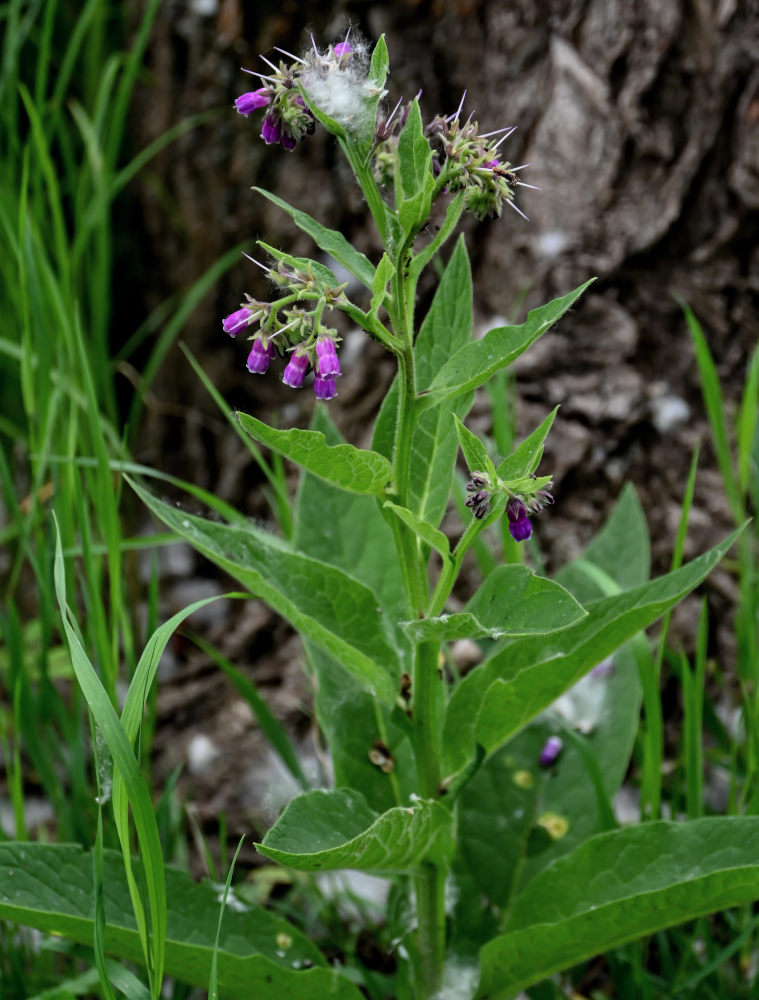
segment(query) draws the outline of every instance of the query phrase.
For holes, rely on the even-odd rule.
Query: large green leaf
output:
[[[507,924],[507,932],[486,944],[481,953],[482,977],[476,1000],[510,1000],[526,987],[558,971],[631,940],[714,911],[759,899],[759,817],[718,817],[679,823],[656,822],[595,836],[537,877],[515,901]]]
[[[309,664],[315,676],[315,703],[317,719],[329,745],[337,784],[361,789],[372,808],[382,812],[407,799],[415,774],[409,743],[405,736],[392,722],[390,708],[374,698],[328,654],[306,641]],[[301,552],[317,560],[330,563],[348,572],[372,590],[400,649],[404,668],[411,671],[411,651],[405,636],[395,624],[406,613],[402,578],[397,560],[390,557],[395,548],[392,533],[373,498],[346,493],[305,472],[301,480],[294,517],[294,543]],[[323,407],[314,411],[313,428],[323,433],[329,445],[342,440]],[[394,772],[386,773],[370,761],[370,755],[378,742],[388,747],[395,761]],[[339,532],[332,530],[339,523]]]
[[[374,277],[374,268],[365,255],[356,250],[339,231],[326,228],[306,213],[291,206],[281,198],[262,188],[254,187],[253,190],[265,197],[288,214],[298,227],[311,236],[318,247],[329,254],[351,274],[371,290]]]
[[[567,590],[553,581],[537,576],[528,568],[519,564],[496,567],[461,612],[403,623],[406,633],[416,642],[432,639],[442,640],[488,637],[498,639],[508,636],[541,635],[564,629],[579,622],[587,614]]]
[[[604,574],[623,591],[641,585],[648,579],[650,572],[650,541],[644,512],[633,486],[629,483],[624,489],[610,516],[601,530],[587,547],[581,558],[565,566],[557,575],[557,579],[571,590],[579,600],[591,600],[608,595],[608,589],[602,586]],[[593,567],[602,572],[595,580]]]
[[[468,344],[451,357],[436,374],[427,391],[425,399],[431,404],[438,400],[458,395],[476,388],[497,372],[508,365],[545,332],[570,308],[591,283],[593,278],[573,291],[531,311],[523,325],[494,328],[481,339]]]
[[[223,996],[248,1000],[253,993],[258,1000],[321,1000],[326,996],[359,1000],[360,992],[347,980],[326,967],[322,954],[291,924],[260,907],[250,907],[237,900],[234,907],[227,905],[222,922],[218,956],[218,983]],[[92,857],[76,845],[0,843],[0,917],[85,944],[91,944],[93,937]],[[196,986],[208,988],[220,903],[219,887],[196,883],[185,873],[167,866],[165,872],[168,902],[165,973]],[[106,927],[104,935],[105,951],[129,961],[143,961],[120,853],[105,850],[103,876]],[[315,968],[302,969],[307,962]]]
[[[522,728],[592,668],[640,630],[648,626],[702,581],[726,553],[740,533],[739,529],[714,548],[684,567],[643,586],[590,604],[587,617],[578,624],[555,634],[549,638],[529,637],[509,643],[466,677],[454,693],[446,714],[443,742],[446,772],[456,772],[467,765],[477,743],[490,753]]]
[[[412,871],[428,858],[439,862],[450,854],[453,844],[451,814],[438,803],[418,800],[407,807],[395,807],[380,815],[370,808],[361,794],[351,789],[308,791],[291,802],[258,847],[264,855],[275,861],[300,870],[317,871],[347,868],[393,872]]]
[[[452,416],[464,416],[471,406],[473,398],[471,393],[459,399],[446,401],[419,414],[411,445],[410,505],[419,519],[435,527],[439,524],[449,500],[458,443]],[[457,243],[421,327],[415,346],[416,379],[417,389],[425,389],[450,356],[471,340],[473,319],[471,271],[465,244],[462,236]],[[379,435],[385,409],[383,406],[375,431]]]
[[[374,594],[358,580],[337,568],[293,551],[282,541],[250,524],[245,526],[220,524],[185,512],[158,499],[134,481],[132,486],[149,509],[161,520],[286,618],[301,632],[332,655],[370,690],[390,703],[394,701],[400,669],[397,653],[389,638],[389,632]],[[339,522],[332,526],[338,534]]]
[[[238,411],[237,417],[242,428],[253,438],[333,485],[349,492],[372,495],[382,495],[392,480],[392,466],[385,457],[375,452],[344,443],[332,446],[327,445],[324,434],[318,431],[293,428],[285,430],[275,429],[251,416]]]

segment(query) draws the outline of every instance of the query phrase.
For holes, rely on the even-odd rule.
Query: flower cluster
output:
[[[536,188],[519,180],[516,174],[530,164],[512,167],[508,161],[503,162],[498,158],[497,149],[515,130],[517,126],[508,126],[490,133],[479,135],[479,126],[472,113],[462,123],[461,117],[465,93],[456,112],[446,117],[438,115],[427,125],[426,132],[436,146],[432,169],[444,179],[446,189],[452,192],[463,191],[465,207],[481,219],[489,215],[500,216],[505,203],[524,218],[528,219],[514,201],[516,187]],[[492,138],[501,135],[496,141]]]
[[[482,521],[491,510],[492,495],[497,492],[504,492],[509,496],[505,506],[511,537],[518,542],[527,541],[531,536],[533,530],[528,514],[540,512],[545,504],[553,504],[554,500],[550,490],[550,477],[544,477],[540,480],[533,474],[518,480],[506,482],[497,479],[493,483],[487,473],[474,471],[465,488],[469,494],[465,505],[470,508],[475,518]]]
[[[365,110],[364,98],[377,95],[367,78],[366,47],[360,42],[350,43],[347,35],[345,40],[320,52],[316,46],[302,58],[280,49],[276,50],[293,60],[288,64],[282,61],[276,64],[262,55],[262,59],[272,71],[269,75],[245,70],[260,78],[264,85],[256,90],[242,94],[235,101],[236,110],[246,117],[256,111],[266,109],[260,135],[267,144],[281,144],[287,151],[293,151],[299,142],[314,132],[316,120],[301,94],[301,87],[314,104],[332,118],[349,128],[357,125]]]
[[[260,302],[248,296],[238,309],[224,318],[222,324],[223,330],[233,337],[258,325],[247,337],[253,341],[246,366],[252,374],[265,374],[275,353],[289,357],[281,381],[293,388],[300,388],[310,367],[314,369],[314,390],[317,398],[327,400],[336,397],[335,380],[342,374],[336,349],[337,331],[324,326],[321,319],[324,310],[341,300],[344,286],[328,287],[309,267],[304,271],[298,267],[294,258],[280,260],[276,268],[266,268],[275,284],[288,293],[273,302]],[[313,308],[303,308],[304,303]]]

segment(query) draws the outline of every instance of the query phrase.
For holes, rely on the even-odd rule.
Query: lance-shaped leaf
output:
[[[459,444],[470,472],[479,471],[489,475],[492,468],[492,463],[483,444],[456,416],[454,420]]]
[[[400,670],[397,654],[388,637],[384,620],[373,593],[359,581],[337,568],[294,552],[282,541],[258,529],[253,525],[233,526],[212,522],[178,509],[158,499],[138,484],[129,481],[146,505],[157,517],[220,567],[230,573],[292,623],[294,627],[329,653],[369,689],[390,703],[394,700]]]
[[[517,732],[592,668],[637,632],[649,625],[680,600],[704,579],[730,548],[742,529],[738,529],[718,545],[684,567],[642,586],[587,605],[588,616],[578,624],[555,634],[548,640],[530,637],[512,642],[467,676],[454,693],[446,714],[443,743],[446,771],[456,772],[465,766],[474,754],[475,743],[491,752]]]
[[[248,1000],[253,995],[259,1000],[321,1000],[326,996],[360,1000],[360,993],[349,981],[328,968],[320,951],[290,923],[260,907],[250,907],[236,898],[234,906],[227,905],[223,916],[218,951],[218,985],[223,996]],[[93,939],[93,859],[77,845],[0,843],[0,917],[90,946]],[[195,883],[185,872],[165,867],[168,903],[165,961],[165,973],[198,987],[208,987],[220,906],[219,887]],[[104,946],[107,952],[129,961],[142,962],[142,954],[120,853],[105,849],[103,861],[105,919]]]
[[[432,639],[444,640],[487,637],[498,639],[508,636],[541,635],[576,625],[587,613],[565,588],[553,581],[537,576],[524,565],[513,564],[498,567],[493,571],[461,612],[403,623],[406,633],[416,642]]]
[[[420,519],[434,526],[438,525],[449,501],[457,450],[457,439],[453,419],[453,414],[463,417],[471,406],[473,395],[467,394],[455,400],[445,400],[440,405],[431,407],[418,415],[412,439],[409,506]],[[462,237],[457,242],[418,335],[415,348],[417,387],[426,387],[447,358],[470,340],[473,325],[471,272],[465,244]],[[394,413],[383,405],[375,431],[378,436]],[[389,408],[398,397],[392,388],[393,398],[386,403]]]
[[[496,471],[499,477],[505,481],[521,478],[535,471],[541,459],[545,440],[550,430],[558,410],[558,405],[549,415],[515,450],[511,455],[506,458],[497,466]]]
[[[360,789],[372,807],[380,813],[405,800],[415,788],[415,769],[408,740],[393,723],[391,709],[373,697],[331,657],[307,640],[305,646],[310,667],[315,675],[315,705],[318,722],[330,748],[336,784]],[[391,628],[403,616],[406,603],[398,560],[387,559],[394,546],[391,530],[373,498],[346,493],[305,472],[299,488],[294,519],[294,543],[298,550],[311,557],[340,567],[372,589]],[[342,440],[324,407],[316,407],[312,427],[324,433],[328,443],[335,444]],[[393,756],[394,768],[390,774],[372,762],[377,741],[384,744]],[[412,652],[404,634],[397,628],[392,632],[395,643],[403,652],[405,670],[411,671]]]
[[[411,106],[408,117],[398,140],[398,152],[401,181],[404,195],[408,198],[412,198],[427,187],[427,182],[431,175],[431,164],[432,154],[429,142],[424,135],[418,100],[415,98]]]
[[[321,790],[305,793],[292,801],[258,847],[261,853],[275,861],[300,870],[317,871],[347,868],[393,872],[411,872],[426,860],[442,861],[452,850],[452,815],[438,803],[420,800],[407,807],[395,807],[380,815],[373,811],[359,792],[351,789]]]
[[[507,366],[548,329],[570,308],[591,283],[592,279],[570,293],[531,311],[525,323],[518,326],[503,326],[491,330],[481,339],[468,344],[451,357],[435,376],[422,400],[427,406],[440,399],[454,396],[477,388],[498,371]]]
[[[318,247],[331,256],[367,288],[371,289],[373,284],[375,269],[365,255],[356,250],[340,232],[325,227],[307,213],[295,208],[282,199],[262,188],[253,186],[253,190],[260,194],[287,213],[299,228],[310,236]]]
[[[383,507],[392,511],[395,516],[409,527],[426,544],[437,551],[444,558],[448,558],[450,554],[450,545],[447,537],[442,531],[419,519],[407,508],[386,501]]]
[[[539,875],[515,901],[507,925],[507,932],[486,944],[481,953],[481,980],[476,1000],[512,1000],[522,989],[574,964],[639,937],[712,912],[759,899],[759,817],[730,817],[704,818],[686,823],[656,822],[602,834],[591,839]]]
[[[279,453],[330,484],[352,493],[371,495],[382,495],[392,480],[392,466],[385,457],[371,450],[360,449],[346,443],[331,446],[327,445],[324,434],[318,431],[293,428],[285,430],[275,429],[251,416],[238,412],[237,417],[242,428],[256,440]]]

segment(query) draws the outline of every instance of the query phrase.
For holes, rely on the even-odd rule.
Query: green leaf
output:
[[[394,701],[397,683],[392,679],[399,676],[398,656],[392,645],[374,594],[360,582],[343,571],[292,551],[285,543],[250,524],[245,526],[219,524],[185,512],[159,500],[138,484],[130,481],[131,485],[155,516],[169,526],[219,566],[234,576],[292,623],[294,627],[332,655],[372,692],[390,703]],[[339,535],[339,522],[330,527]]]
[[[73,666],[77,680],[99,732],[102,736],[112,757],[117,776],[116,791],[124,804],[123,811],[114,801],[114,811],[131,901],[137,920],[137,927],[144,957],[148,965],[152,994],[160,988],[165,966],[165,945],[167,902],[164,867],[159,833],[148,787],[133,750],[131,742],[101,681],[87,655],[67,602],[64,564],[60,533],[56,522],[56,541],[54,567],[54,586]],[[129,855],[130,835],[124,795],[128,798],[143,862],[152,933],[148,936],[145,909],[134,876]]]
[[[709,421],[715,450],[725,489],[735,521],[740,522],[745,516],[743,503],[734,467],[726,416],[725,404],[719,377],[708,342],[698,321],[688,306],[682,300],[681,303],[694,345],[701,383],[702,394]]]
[[[518,885],[522,867],[527,857],[529,838],[539,816],[540,798],[544,785],[549,779],[548,773],[537,766],[539,756],[551,729],[546,723],[540,722],[527,727],[517,738],[487,761],[463,790],[459,799],[459,840],[461,856],[480,893],[491,903],[499,907],[507,907]]]
[[[602,529],[588,546],[580,559],[569,564],[558,573],[556,578],[583,602],[609,595],[609,590],[593,580],[590,563],[604,574],[622,590],[627,590],[644,584],[650,576],[650,540],[644,512],[632,484],[627,484],[610,516]]]
[[[431,383],[425,397],[429,405],[442,398],[448,398],[477,388],[498,371],[508,365],[545,332],[567,311],[594,280],[594,278],[564,296],[531,311],[525,323],[519,326],[506,326],[493,329],[481,339],[468,344],[455,353],[438,372]]]
[[[476,743],[490,753],[522,728],[592,668],[637,632],[648,626],[701,582],[729,550],[742,529],[738,529],[718,545],[684,567],[640,587],[587,605],[588,616],[576,625],[555,634],[547,641],[539,637],[529,637],[509,643],[466,677],[453,694],[445,719],[443,745],[446,773],[458,772],[472,757]]]
[[[517,447],[513,453],[502,461],[496,468],[497,475],[505,482],[524,477],[534,472],[538,466],[543,453],[543,446],[559,408],[558,405],[541,424]]]
[[[367,157],[373,143],[379,104],[386,93],[385,83],[389,67],[389,57],[384,35],[381,35],[376,44],[373,51],[369,69],[368,78],[373,86],[373,91],[364,100],[365,113],[360,140]]]
[[[345,443],[329,447],[320,431],[296,429],[278,430],[248,415],[238,411],[237,418],[242,428],[256,440],[296,463],[327,482],[349,492],[371,495],[382,495],[392,480],[392,466],[384,456],[370,450],[360,449]]]
[[[456,229],[464,207],[464,192],[462,191],[456,194],[449,204],[442,224],[433,239],[412,258],[410,272],[413,281],[417,280],[423,269],[433,258]]]
[[[318,247],[331,256],[367,288],[372,289],[375,277],[375,269],[365,255],[356,250],[339,231],[326,228],[308,214],[291,206],[285,201],[263,188],[254,187],[251,189],[265,197],[288,214],[298,227],[312,238]]]
[[[411,872],[426,860],[431,859],[440,862],[452,851],[452,815],[438,803],[418,800],[407,807],[396,807],[379,816],[372,810],[359,792],[347,788],[328,791],[321,790],[305,793],[292,801],[258,847],[259,851],[272,860],[300,870],[317,871],[347,868],[393,872]]]
[[[418,100],[415,98],[411,106],[408,117],[398,140],[398,154],[401,180],[403,191],[407,199],[412,199],[427,188],[427,183],[431,176],[431,167],[432,153],[429,142],[424,136],[423,125]]]
[[[498,639],[507,636],[541,635],[568,628],[584,618],[586,613],[568,591],[553,581],[537,576],[528,568],[519,564],[498,567],[490,574],[462,612],[404,623],[404,629],[415,643],[430,639],[445,640],[487,637]]]
[[[370,64],[368,78],[376,88],[383,89],[389,68],[389,58],[388,51],[384,34],[378,38],[373,51]]]
[[[305,642],[309,663],[316,676],[315,690],[316,716],[330,749],[337,784],[361,789],[372,808],[381,812],[405,800],[414,789],[415,772],[408,739],[393,723],[390,709],[373,697],[332,658],[311,643]],[[340,567],[372,589],[389,627],[393,628],[396,645],[401,648],[405,669],[410,670],[412,654],[405,636],[395,624],[406,613],[403,583],[397,560],[387,557],[395,550],[391,529],[372,498],[346,493],[305,472],[298,494],[295,516],[295,542],[299,550],[311,557]],[[395,768],[392,774],[385,773],[372,763],[369,756],[376,742],[384,743],[393,755]],[[329,444],[342,440],[324,408],[315,408],[312,427],[323,432]],[[335,533],[331,526],[339,521],[340,531]]]
[[[308,258],[294,257],[269,245],[258,239],[257,244],[274,258],[277,262],[281,262],[291,268],[312,276],[321,290],[327,290],[335,288],[339,285],[337,278],[331,269]]]
[[[481,471],[487,473],[490,459],[484,446],[479,439],[455,416],[455,428],[461,450],[470,472]]]
[[[464,416],[471,406],[473,395],[467,394],[459,399],[446,401],[427,409],[418,416],[411,447],[410,506],[418,518],[434,526],[439,524],[449,500],[458,445],[453,416]],[[426,387],[439,369],[453,353],[469,342],[472,334],[473,318],[471,271],[465,243],[461,236],[455,247],[422,325],[415,344],[416,387]],[[375,437],[389,433],[391,418],[393,430],[397,401],[397,391],[394,384],[389,397],[383,405],[375,427]]]
[[[756,848],[759,836],[759,820],[755,817],[716,817],[681,823],[656,822],[597,835],[537,877],[515,901],[507,923],[507,932],[486,944],[481,953],[481,980],[476,1000],[510,1000],[526,987],[586,959],[640,937],[709,913],[759,899],[759,865]]]
[[[426,522],[420,520],[407,508],[386,501],[382,507],[389,510],[404,523],[425,543],[445,558],[450,557],[450,546],[447,536],[441,531]]]
[[[452,356],[471,341],[473,325],[473,297],[471,268],[463,234],[457,241],[418,334],[415,345],[415,369],[416,389],[420,392],[426,390],[437,374]]]
[[[386,297],[387,287],[394,273],[394,267],[392,262],[387,253],[383,253],[374,275],[371,286],[372,292],[372,296],[370,310],[370,314],[376,316],[379,310],[383,306]]]
[[[289,922],[260,907],[250,907],[237,900],[234,907],[228,906],[224,915],[218,950],[218,983],[223,996],[248,1000],[254,994],[260,1000],[319,1000],[326,996],[360,1000],[358,989],[327,967],[319,950]],[[93,927],[92,857],[78,846],[31,843],[0,843],[0,917],[85,944],[92,943]],[[209,883],[197,884],[185,873],[168,866],[165,870],[168,901],[165,960],[165,974],[202,988],[208,985],[217,926],[220,900],[220,890]],[[105,948],[111,953],[129,961],[143,961],[120,853],[104,850]],[[314,964],[314,969],[295,971],[306,962]]]

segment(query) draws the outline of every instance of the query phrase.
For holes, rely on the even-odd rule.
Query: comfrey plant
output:
[[[301,389],[312,369],[314,393],[321,401],[335,398],[341,374],[336,314],[341,313],[394,356],[398,372],[376,419],[371,450],[342,442],[324,407],[317,407],[311,430],[277,429],[240,412],[239,424],[254,440],[302,467],[290,531],[277,538],[239,514],[224,524],[181,511],[134,485],[154,515],[288,619],[302,636],[319,724],[330,750],[335,786],[306,791],[291,802],[257,847],[268,859],[307,873],[347,868],[388,876],[390,889],[385,918],[375,936],[391,954],[381,974],[348,955],[345,969],[328,967],[327,959],[297,932],[253,935],[242,980],[238,944],[218,950],[218,983],[225,995],[266,997],[507,997],[590,956],[673,923],[759,895],[759,873],[749,845],[759,831],[755,819],[652,823],[619,829],[610,804],[629,766],[644,689],[646,713],[657,712],[656,676],[643,630],[701,582],[732,544],[734,535],[686,566],[650,582],[645,520],[631,489],[583,556],[549,581],[518,561],[523,548],[506,545],[511,562],[481,561],[489,569],[475,595],[463,606],[451,596],[467,551],[484,547],[487,529],[503,519],[517,544],[531,538],[531,517],[552,501],[551,475],[538,470],[554,411],[510,454],[497,456],[464,425],[477,389],[508,366],[577,301],[587,284],[531,312],[522,325],[499,326],[475,339],[470,269],[463,237],[447,250],[463,212],[495,217],[516,206],[524,164],[511,166],[504,145],[514,126],[484,133],[463,100],[454,112],[424,119],[418,98],[386,102],[388,58],[383,38],[370,54],[365,45],[349,37],[339,44],[270,62],[259,87],[235,101],[241,115],[260,115],[261,138],[292,153],[319,126],[334,136],[360,187],[384,248],[375,262],[303,211],[261,190],[311,237],[324,256],[302,259],[261,243],[273,291],[269,301],[246,300],[222,321],[228,335],[251,340],[247,369],[260,377],[277,367],[286,386]],[[443,273],[427,315],[417,317],[417,286],[424,269],[435,262]],[[439,526],[456,489],[469,519],[454,545]],[[328,266],[332,257],[364,290],[354,297]],[[451,651],[458,639],[477,645],[466,669]],[[470,473],[465,488],[455,485],[458,449]],[[642,766],[657,785],[656,744]],[[659,802],[643,788],[647,815],[656,818]],[[440,226],[428,225],[434,206]]]

